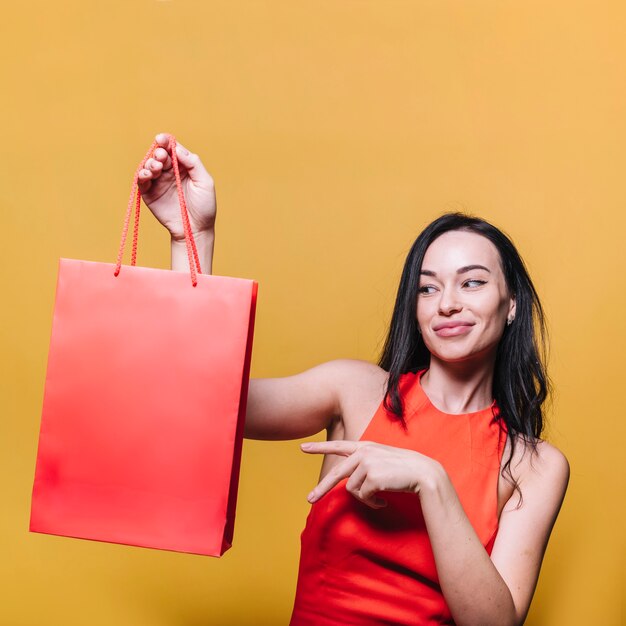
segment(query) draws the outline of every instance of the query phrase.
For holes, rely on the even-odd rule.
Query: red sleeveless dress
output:
[[[387,507],[375,510],[366,506],[345,490],[346,478],[312,506],[301,539],[301,554],[295,602],[290,626],[370,626],[375,624],[428,626],[454,623],[440,588],[433,554],[417,494],[385,492]],[[380,405],[361,439],[417,451],[439,461],[447,471],[467,515],[483,545],[490,555],[497,532],[497,487],[500,462],[506,436],[504,423],[494,418],[495,403],[483,410],[464,414],[446,414],[435,408],[421,388],[420,379],[423,372],[407,373],[400,379],[400,391],[405,402],[406,429]]]

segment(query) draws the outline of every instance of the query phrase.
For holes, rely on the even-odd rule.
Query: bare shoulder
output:
[[[515,445],[510,465],[513,475],[517,481],[530,481],[537,478],[541,479],[551,476],[555,478],[569,477],[569,463],[565,455],[557,447],[542,439],[536,439],[531,442],[520,435],[515,435]],[[510,440],[507,438],[502,458],[503,463],[509,459],[511,447]]]
[[[514,437],[515,443],[513,452],[511,456],[511,441],[507,438],[502,456],[500,478],[498,485],[498,517],[507,503],[507,509],[516,508],[514,503],[519,495],[520,491],[515,495],[514,483],[520,487],[524,486],[529,487],[531,491],[549,489],[557,499],[563,496],[569,479],[569,464],[566,457],[558,448],[544,440],[536,439],[531,442],[518,434]]]
[[[328,363],[329,373],[333,376],[337,394],[342,410],[343,415],[350,412],[350,407],[355,405],[360,406],[364,404],[379,403],[384,395],[388,378],[388,373],[377,365],[367,361],[352,359],[339,359]]]
[[[545,441],[541,440],[538,444],[537,449],[538,456],[541,463],[552,471],[561,474],[565,474],[569,475],[569,463],[563,452],[553,445]]]
[[[366,385],[366,386],[379,384],[384,386],[388,377],[388,373],[377,365],[367,361],[355,359],[337,359],[323,364],[340,376],[344,382],[349,382],[356,385]]]
[[[545,440],[537,440],[534,447],[524,441],[520,447],[523,454],[520,460],[520,485],[527,484],[540,484],[553,487],[560,486],[564,492],[568,482],[570,473],[569,461],[560,449]]]
[[[377,365],[366,361],[351,359],[342,359],[333,362],[336,372],[335,386],[340,409],[338,413],[338,420],[329,431],[329,438],[355,440],[361,436],[384,397],[389,374]]]

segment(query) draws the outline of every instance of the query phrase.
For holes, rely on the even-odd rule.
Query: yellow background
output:
[[[28,523],[58,257],[114,261],[132,172],[157,132],[169,131],[202,157],[217,182],[218,213],[215,273],[258,279],[260,288],[252,375],[282,376],[339,356],[376,360],[388,320],[404,256],[421,227],[446,209],[464,209],[488,218],[512,236],[526,260],[549,315],[552,338],[551,372],[556,390],[547,437],[566,453],[572,466],[570,489],[551,541],[527,625],[617,625],[623,617],[624,573],[624,313],[626,306],[624,271],[626,11],[622,2],[438,1],[211,2],[195,0],[105,2],[37,0],[3,4],[0,44],[1,65],[2,307],[0,583],[0,624],[10,626],[126,626],[275,625],[287,623],[294,592],[301,531],[308,509],[305,498],[319,472],[319,459],[302,455],[296,442],[245,442],[234,548],[220,559],[28,533]],[[145,210],[138,263],[169,268],[168,235]]]

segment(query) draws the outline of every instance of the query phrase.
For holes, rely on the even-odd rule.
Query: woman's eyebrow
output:
[[[465,273],[472,270],[481,269],[491,273],[489,269],[483,265],[475,264],[464,266],[457,270],[457,274]],[[430,270],[424,269],[420,269],[420,275],[425,275],[435,277],[437,276],[436,272]]]
[[[486,271],[489,273],[491,273],[489,269],[486,267],[482,265],[477,264],[473,264],[471,265],[463,266],[457,270],[457,274],[461,274],[469,271],[477,269],[481,269]]]

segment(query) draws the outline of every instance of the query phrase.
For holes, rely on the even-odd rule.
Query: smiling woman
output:
[[[546,546],[566,491],[569,474],[567,459],[555,448],[541,439],[544,421],[541,407],[549,391],[543,359],[544,320],[539,299],[517,250],[504,234],[486,221],[460,214],[447,214],[430,224],[415,241],[404,268],[387,339],[379,365],[348,359],[328,362],[291,377],[250,380],[245,436],[257,439],[295,439],[326,431],[328,441],[301,445],[304,452],[324,455],[320,482],[307,497],[312,505],[304,532],[292,626],[448,624],[486,626],[523,624],[533,595]],[[139,177],[141,191],[149,207],[171,234],[172,269],[184,271],[188,268],[166,134],[156,136],[159,146]],[[213,182],[199,158],[178,144],[177,152],[192,226],[205,273],[211,271],[216,206]]]

